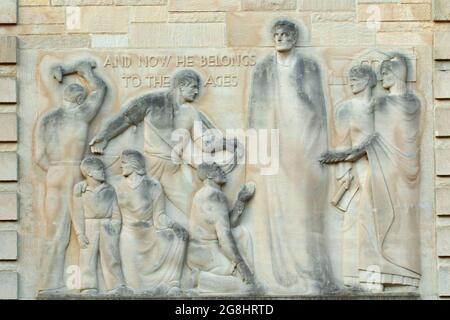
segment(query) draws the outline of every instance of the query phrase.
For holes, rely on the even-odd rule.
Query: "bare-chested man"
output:
[[[254,276],[249,267],[248,257],[244,258],[245,254],[239,250],[239,246],[234,235],[234,228],[238,227],[239,221],[247,203],[253,196],[255,192],[254,184],[245,185],[240,192],[235,207],[231,211],[227,198],[221,187],[227,180],[225,173],[218,165],[204,163],[199,166],[198,171],[199,178],[203,181],[204,185],[195,195],[189,220],[189,228],[190,240],[188,246],[188,254],[187,263],[194,276],[194,287],[202,294],[227,294],[246,293],[256,289]]]
[[[225,149],[234,152],[235,148],[234,140],[227,141],[222,137],[218,139],[207,139],[209,143],[205,143],[205,137],[196,137],[195,126],[197,124],[206,131],[214,128],[210,121],[199,111],[192,104],[198,97],[201,84],[200,76],[193,70],[182,70],[173,75],[171,90],[146,94],[133,100],[117,115],[110,120],[91,142],[91,152],[102,154],[110,141],[130,128],[144,121],[144,154],[148,159],[149,175],[160,181],[169,200],[183,213],[188,216],[191,206],[191,201],[195,192],[201,187],[201,182],[196,176],[196,162],[186,158],[185,150],[189,148],[188,144],[195,144],[199,141],[203,141],[198,147],[206,153]],[[181,133],[187,133],[183,138]]]
[[[82,61],[70,67],[57,67],[54,71],[54,76],[60,83],[65,75],[77,74],[87,82],[90,90],[76,83],[71,84],[66,87],[63,95],[64,101],[62,106],[47,112],[41,117],[36,129],[34,152],[35,161],[47,173],[45,207],[46,231],[46,244],[42,262],[43,277],[41,287],[41,293],[47,293],[56,292],[64,288],[64,273],[65,251],[69,243],[71,223],[70,212],[70,207],[74,185],[81,180],[80,164],[85,152],[90,122],[94,119],[104,101],[107,89],[105,82],[93,72],[95,62]]]

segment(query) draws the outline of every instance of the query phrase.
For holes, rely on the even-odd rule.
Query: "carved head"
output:
[[[380,70],[382,76],[383,86],[385,89],[389,89],[393,86],[398,82],[406,83],[408,75],[408,64],[407,59],[403,56],[399,54],[394,54],[391,59],[383,61],[381,65]]]
[[[279,52],[286,52],[292,50],[295,46],[297,42],[299,34],[299,30],[296,24],[288,20],[278,20],[272,27],[271,31],[274,39],[275,49]]]
[[[193,102],[197,98],[199,94],[199,90],[201,83],[201,79],[198,73],[192,70],[181,70],[175,74],[172,78],[172,83],[171,87],[172,91],[177,92],[181,98],[183,102]]]
[[[64,100],[72,104],[80,105],[84,103],[87,97],[87,90],[82,86],[78,84],[74,83],[69,85],[64,89],[64,94],[63,96]]]
[[[358,65],[351,68],[349,72],[349,81],[353,94],[357,94],[363,91],[368,87],[373,89],[377,84],[377,78],[376,74],[370,66],[366,65]]]
[[[80,165],[81,172],[85,178],[91,178],[97,181],[103,182],[106,180],[105,169],[103,162],[98,158],[94,157],[86,157],[81,163],[81,167]]]
[[[138,151],[129,149],[122,152],[121,161],[122,175],[126,177],[134,173],[142,176],[146,174],[146,165],[144,156]]]
[[[203,181],[208,179],[213,181],[219,185],[224,185],[227,181],[226,173],[224,171],[218,164],[214,163],[210,164],[206,163],[202,163],[198,168],[197,170],[198,176],[201,181]]]

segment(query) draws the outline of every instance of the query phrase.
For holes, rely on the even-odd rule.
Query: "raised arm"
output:
[[[109,141],[126,131],[130,126],[136,126],[143,121],[149,106],[146,102],[145,97],[143,97],[134,100],[115,116],[107,122],[105,126],[100,130],[90,143],[92,153],[103,154],[104,150],[108,144]]]
[[[92,121],[98,113],[99,109],[103,105],[107,91],[107,87],[105,82],[97,75],[95,73],[93,69],[92,63],[86,62],[82,62],[76,66],[76,71],[80,76],[86,80],[91,91],[81,109],[88,122]]]
[[[256,187],[254,183],[249,183],[245,185],[244,185],[238,195],[238,198],[235,203],[233,208],[230,213],[230,223],[232,228],[233,228],[237,227],[240,221],[240,219],[245,209],[247,202],[253,197],[255,193]]]

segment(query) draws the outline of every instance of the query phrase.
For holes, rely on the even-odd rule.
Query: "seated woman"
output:
[[[186,246],[188,235],[187,231],[177,223],[172,220],[165,212],[165,198],[163,188],[158,181],[146,175],[145,159],[139,152],[132,150],[127,150],[122,153],[121,161],[122,173],[124,178],[117,187],[119,206],[122,213],[123,223],[120,239],[120,250],[124,275],[127,285],[136,292],[157,292],[161,294],[169,294],[179,291],[180,278],[185,256]]]

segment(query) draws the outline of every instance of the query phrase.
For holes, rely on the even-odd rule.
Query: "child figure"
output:
[[[77,184],[74,189],[72,217],[74,228],[81,248],[79,265],[81,270],[81,294],[98,294],[97,267],[99,255],[100,257],[102,272],[108,294],[124,294],[128,292],[126,288],[120,260],[119,241],[121,226],[121,216],[115,189],[106,182],[104,164],[100,159],[93,157],[86,157],[81,164],[81,172],[86,180]]]

